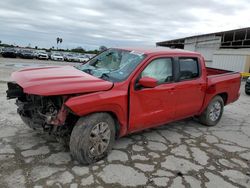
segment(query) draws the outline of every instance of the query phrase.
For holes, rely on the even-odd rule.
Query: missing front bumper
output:
[[[9,82],[7,83],[8,89],[6,92],[7,96],[7,99],[12,99],[22,97],[26,94],[23,93],[23,91],[22,87],[21,87],[17,84],[14,82]]]

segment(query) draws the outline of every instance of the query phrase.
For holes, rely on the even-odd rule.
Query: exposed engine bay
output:
[[[26,94],[24,93],[22,88],[17,84],[12,82],[8,82],[7,98],[10,99],[16,98],[16,104],[18,107],[17,111],[24,123],[28,125],[30,128],[35,129],[42,130],[59,137],[64,137],[69,136],[77,119],[74,115],[70,113],[64,105],[64,102],[69,98],[66,96],[42,96]]]

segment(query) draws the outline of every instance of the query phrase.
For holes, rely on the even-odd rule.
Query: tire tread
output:
[[[210,102],[207,107],[204,111],[199,117],[199,119],[200,123],[206,126],[215,126],[220,120],[223,113],[224,106],[224,102],[221,96],[218,95],[214,97]],[[221,103],[222,107],[220,117],[219,116],[218,120],[214,121],[214,122],[209,119],[208,114],[210,107],[213,102],[216,102],[214,101],[219,101]]]
[[[113,118],[107,113],[95,113],[89,115],[85,117],[80,118],[77,122],[71,134],[70,141],[70,149],[72,157],[82,164],[90,164],[95,162],[105,157],[110,151],[111,150],[115,140],[115,126]],[[103,156],[97,159],[90,158],[88,154],[88,143],[89,135],[93,127],[99,121],[105,121],[109,124],[111,132],[111,137],[109,145],[107,151]]]

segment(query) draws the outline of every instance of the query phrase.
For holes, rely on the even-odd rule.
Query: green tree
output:
[[[70,50],[73,52],[80,53],[85,53],[86,52],[85,49],[82,48],[82,47],[78,47]]]
[[[106,46],[100,46],[99,49],[100,52],[104,51],[108,49]]]

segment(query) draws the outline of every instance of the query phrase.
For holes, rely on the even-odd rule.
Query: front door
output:
[[[175,84],[173,81],[173,59],[169,57],[158,57],[151,60],[143,66],[140,72],[136,77],[132,83],[130,87],[130,99],[129,126],[130,124],[129,131],[132,132],[155,126],[163,124],[172,120],[174,116],[176,99],[175,101]],[[154,78],[158,81],[158,85],[154,88],[150,88],[136,87],[136,84],[140,78],[145,76]]]

